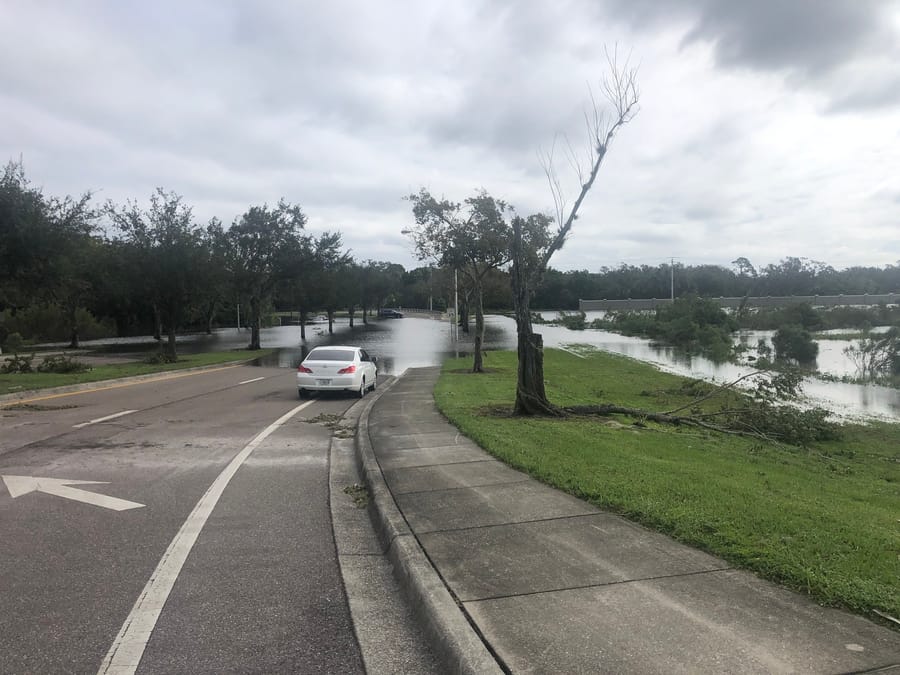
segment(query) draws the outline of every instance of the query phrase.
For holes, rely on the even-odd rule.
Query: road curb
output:
[[[20,392],[0,395],[0,407],[12,403],[29,400],[94,390],[108,387],[113,383],[127,384],[156,379],[161,381],[187,373],[212,370],[244,364],[256,360],[253,358],[226,362],[204,366],[171,370],[126,377],[101,380],[72,385],[29,390]]]
[[[376,458],[369,434],[368,425],[370,413],[377,400],[399,380],[395,379],[379,389],[378,394],[368,403],[360,415],[356,435],[356,448],[360,471],[369,490],[371,501],[370,515],[375,530],[393,568],[394,575],[404,590],[415,615],[422,625],[436,653],[445,665],[447,672],[471,674],[499,673],[503,672],[481,639],[469,623],[423,550],[399,509],[388,487]]]

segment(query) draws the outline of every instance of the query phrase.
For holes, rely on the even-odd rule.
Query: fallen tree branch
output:
[[[583,416],[605,416],[613,414],[621,414],[670,425],[676,426],[683,425],[701,428],[725,434],[756,438],[768,441],[774,441],[771,437],[757,431],[748,431],[730,428],[708,423],[694,416],[679,416],[664,412],[655,412],[642,409],[612,404],[602,404],[589,406],[583,405],[562,408],[566,413]]]
[[[739,377],[733,381],[717,387],[712,391],[704,396],[698,398],[687,404],[666,412],[665,414],[671,415],[696,405],[702,402],[710,399],[732,389],[740,382],[749,378],[761,375],[763,371],[755,371]]]

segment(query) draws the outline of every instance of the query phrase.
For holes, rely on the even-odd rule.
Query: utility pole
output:
[[[455,341],[458,340],[459,324],[458,301],[458,283],[457,270],[454,268],[454,326],[453,337]]]
[[[238,302],[237,307],[237,327],[238,333],[240,330],[240,305]]]

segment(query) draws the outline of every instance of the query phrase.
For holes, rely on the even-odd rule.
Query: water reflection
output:
[[[408,317],[394,320],[372,320],[367,325],[358,320],[351,329],[348,319],[335,321],[334,334],[328,334],[327,327],[311,330],[307,327],[307,341],[301,341],[299,327],[293,326],[277,327],[261,331],[261,346],[268,348],[278,348],[277,352],[259,361],[261,365],[296,368],[309,351],[316,346],[345,344],[362,347],[372,355],[378,358],[379,373],[390,375],[401,375],[407,368],[440,365],[446,358],[460,353],[450,337],[449,323],[427,318]]]

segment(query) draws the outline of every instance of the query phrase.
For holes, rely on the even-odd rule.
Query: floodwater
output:
[[[754,370],[751,366],[728,363],[717,363],[701,356],[690,356],[672,347],[653,344],[647,339],[627,336],[600,330],[573,331],[557,326],[535,326],[535,331],[543,334],[545,346],[562,346],[566,344],[586,344],[653,364],[662,370],[699,379],[721,382],[731,381]],[[862,385],[826,381],[809,376],[803,383],[803,396],[812,404],[826,408],[840,415],[850,417],[871,417],[895,421],[900,419],[900,390],[876,385]],[[839,377],[844,375],[855,376],[856,368],[843,352],[844,348],[857,342],[849,340],[820,340],[817,366],[820,371]],[[760,338],[770,342],[774,331],[742,331],[736,339],[745,341],[754,347]],[[508,320],[513,333],[515,329],[513,321]],[[588,322],[598,317],[589,315]]]
[[[309,350],[318,345],[347,344],[361,346],[378,358],[379,371],[388,375],[401,375],[407,368],[439,365],[446,357],[471,355],[472,338],[461,332],[459,342],[451,338],[451,326],[446,321],[408,316],[402,319],[373,319],[366,325],[357,318],[353,329],[346,318],[336,320],[334,335],[328,333],[326,324],[319,323],[306,326],[306,342],[301,342],[299,326],[283,326],[261,330],[261,345],[265,348],[278,348],[277,352],[259,361],[261,365],[295,368]],[[696,378],[720,382],[731,381],[753,370],[750,366],[715,362],[700,356],[689,356],[671,347],[652,344],[648,340],[599,330],[573,331],[560,326],[535,325],[534,330],[542,335],[545,347],[563,347],[574,344],[585,344],[650,363],[665,371]],[[822,406],[842,416],[900,420],[900,390],[880,386],[848,384],[807,378],[804,383],[804,394],[811,404]],[[211,335],[192,335],[179,337],[179,349],[185,352],[244,348],[249,341],[249,331],[231,328],[218,330]],[[512,318],[493,315],[486,317],[485,350],[516,349],[515,323]],[[821,370],[838,376],[855,374],[843,350],[851,341],[821,340],[818,365]],[[740,336],[754,346],[760,338],[771,339],[771,331],[748,331]]]

